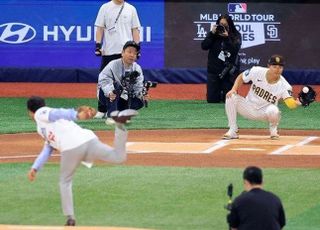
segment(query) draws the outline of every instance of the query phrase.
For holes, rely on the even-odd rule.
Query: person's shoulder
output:
[[[133,63],[133,68],[135,69],[139,68],[137,69],[142,69],[140,65],[136,62]]]
[[[38,109],[35,113],[35,115],[34,115],[36,120],[42,117],[46,117],[49,116],[49,112],[53,109],[52,108],[45,106],[46,107],[42,107]]]
[[[281,75],[280,76],[280,81],[283,86],[284,89],[292,89],[292,87],[286,79]]]
[[[235,198],[233,203],[240,204],[241,204],[241,203],[246,201],[250,195],[250,193],[245,191],[242,192],[242,193]]]
[[[110,6],[110,2],[106,2],[108,3],[105,3],[100,6],[100,10],[104,10],[109,7],[107,6]]]
[[[254,70],[261,71],[267,71],[268,69],[268,68],[261,66],[255,66],[251,67],[256,69]]]
[[[40,108],[34,113],[37,114],[44,114],[50,111],[52,109],[49,107],[45,106]]]
[[[274,193],[270,191],[262,190],[265,195],[266,196],[270,198],[268,199],[278,200],[276,201],[281,202],[280,198]]]
[[[249,68],[244,71],[243,74],[244,76],[248,76],[250,73],[254,73],[254,74],[258,72],[263,71],[263,67],[259,66],[253,66]]]
[[[135,10],[135,6],[127,2],[124,2],[124,6],[127,7],[134,8]]]
[[[116,59],[115,59],[109,62],[107,66],[111,68],[114,68],[116,66],[121,65],[122,61],[122,59],[120,58]]]

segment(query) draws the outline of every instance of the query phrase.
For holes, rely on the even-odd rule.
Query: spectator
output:
[[[285,225],[285,213],[281,201],[277,196],[270,192],[263,190],[263,178],[262,171],[259,167],[251,166],[244,169],[243,176],[245,192],[238,196],[234,201],[231,206],[231,211],[227,218],[228,222],[232,230],[278,230],[282,229]]]
[[[135,7],[128,3],[123,0],[112,0],[102,5],[99,11],[95,23],[96,28],[97,26],[96,35],[96,45],[95,54],[98,56],[102,56],[100,70],[100,73],[110,61],[121,58],[121,53],[123,46],[127,41],[132,40],[140,45],[140,33],[139,28],[141,27],[138,15]],[[95,118],[104,118],[106,115],[107,109],[104,104],[101,104],[98,100],[98,111]]]
[[[205,39],[202,41],[201,46],[203,50],[209,50],[208,56],[207,67],[207,103],[217,103],[224,102],[226,93],[231,89],[235,78],[238,74],[240,66],[240,60],[238,54],[239,50],[241,46],[241,36],[234,24],[230,16],[226,14],[219,17],[216,23],[208,33]]]

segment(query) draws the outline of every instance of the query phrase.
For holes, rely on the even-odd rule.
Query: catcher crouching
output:
[[[238,133],[237,116],[238,113],[244,117],[251,120],[256,120],[267,121],[269,125],[270,138],[273,140],[279,139],[278,128],[281,116],[281,113],[278,107],[279,100],[283,100],[286,105],[291,109],[297,108],[297,107],[302,105],[306,107],[315,100],[316,92],[309,86],[307,86],[309,90],[306,94],[301,90],[297,98],[292,97],[292,87],[282,75],[283,69],[285,64],[284,59],[281,55],[272,55],[268,61],[268,67],[255,66],[241,73],[237,78],[231,90],[226,95],[226,101],[225,106],[228,122],[229,130],[223,135],[223,139],[239,139]],[[240,87],[245,83],[248,83],[251,82],[251,86],[246,97],[243,97],[237,94]]]

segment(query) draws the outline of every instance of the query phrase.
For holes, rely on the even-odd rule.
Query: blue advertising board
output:
[[[58,67],[97,68],[100,64],[100,59],[94,55],[95,31],[94,23],[100,6],[107,1],[36,1],[20,0],[12,1],[4,0],[0,2],[0,52],[1,58],[0,67]],[[163,1],[128,1],[137,8],[141,24],[142,55],[139,62],[145,68],[162,68],[164,61],[164,5]]]

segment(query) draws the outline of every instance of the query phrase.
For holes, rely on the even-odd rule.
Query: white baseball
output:
[[[308,93],[309,92],[309,88],[305,86],[305,88],[304,86],[302,90],[303,92],[304,93]]]

